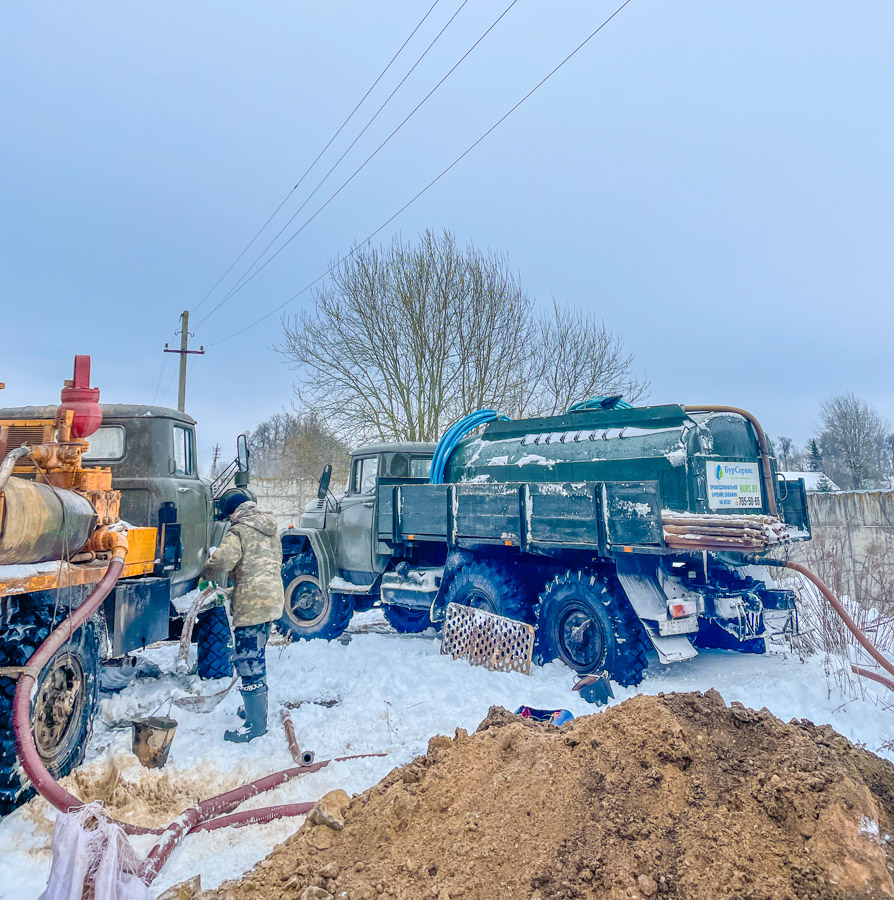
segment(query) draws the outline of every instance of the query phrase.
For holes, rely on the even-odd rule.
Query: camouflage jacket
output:
[[[228,572],[234,588],[231,597],[231,614],[234,627],[254,625],[277,620],[282,616],[284,607],[284,590],[281,576],[282,550],[276,523],[272,516],[259,510],[254,502],[245,502],[240,505],[231,518],[231,525],[221,543],[209,559],[201,574],[205,578],[223,583]]]

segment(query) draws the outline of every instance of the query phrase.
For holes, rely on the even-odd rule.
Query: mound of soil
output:
[[[375,900],[382,898],[450,900],[587,898],[713,900],[850,900],[894,897],[889,865],[894,866],[894,766],[854,746],[827,726],[817,727],[805,720],[783,723],[768,712],[727,705],[716,691],[640,697],[559,728],[529,722],[494,707],[475,733],[432,738],[427,754],[392,772],[375,787],[351,800],[329,797],[330,814],[311,815],[301,829],[242,879],[201,897],[315,900]]]

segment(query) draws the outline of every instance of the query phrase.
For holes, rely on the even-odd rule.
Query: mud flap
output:
[[[616,559],[618,579],[634,611],[640,619],[649,638],[659,657],[660,662],[664,664],[682,661],[699,655],[685,635],[660,635],[652,622],[667,619],[667,598],[658,581],[657,572],[657,562],[653,557],[617,555]]]
[[[663,664],[668,664],[683,661],[697,656],[698,652],[693,646],[686,635],[674,635],[662,636],[656,633],[648,623],[643,623],[646,632],[659,657],[659,661]]]

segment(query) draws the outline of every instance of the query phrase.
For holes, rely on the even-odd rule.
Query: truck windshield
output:
[[[412,458],[410,464],[410,477],[417,478],[429,478],[431,469],[432,458]]]

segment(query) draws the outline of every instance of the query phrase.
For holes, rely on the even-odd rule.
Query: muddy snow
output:
[[[336,788],[359,795],[380,782],[390,771],[425,753],[431,736],[453,735],[458,727],[472,733],[494,704],[511,710],[523,704],[541,708],[567,708],[578,717],[597,711],[571,691],[573,674],[559,663],[534,668],[531,676],[491,672],[439,655],[439,638],[432,632],[411,636],[393,634],[377,611],[355,617],[347,640],[271,646],[268,653],[271,694],[270,734],[246,746],[224,743],[222,732],[233,724],[240,696],[234,690],[210,713],[173,708],[178,724],[167,767],[159,772],[142,769],[130,753],[130,720],[153,711],[165,700],[197,689],[209,694],[226,684],[206,683],[174,674],[176,647],[168,644],[147,653],[167,673],[160,679],[137,679],[118,695],[105,697],[85,765],[67,780],[67,787],[87,799],[102,799],[119,817],[151,826],[167,820],[195,801],[293,764],[278,715],[279,707],[289,704],[301,748],[314,751],[318,759],[367,752],[386,752],[388,756],[334,764],[246,803],[244,808],[316,800]],[[627,690],[615,686],[615,704],[638,694],[718,690],[729,704],[735,701],[756,709],[764,707],[785,722],[793,718],[828,724],[852,742],[889,757],[894,728],[883,689],[865,685],[858,699],[845,695],[828,675],[829,662],[818,656],[803,661],[793,654],[743,655],[722,651],[703,651],[696,659],[666,667],[652,659],[643,684]],[[152,888],[158,892],[198,873],[206,890],[243,874],[301,826],[301,818],[190,836],[177,849]],[[32,900],[42,892],[49,868],[54,811],[38,798],[0,822],[0,896],[5,900]],[[136,850],[147,852],[153,838],[132,839]],[[866,828],[878,827],[878,820],[868,816]]]

